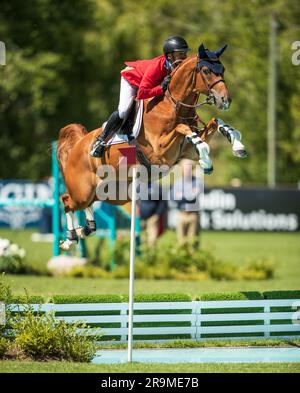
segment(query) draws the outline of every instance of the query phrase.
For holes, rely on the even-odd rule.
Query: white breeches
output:
[[[122,120],[126,118],[137,93],[137,89],[136,87],[131,85],[125,78],[121,76],[120,93],[119,103],[118,108],[119,116]]]

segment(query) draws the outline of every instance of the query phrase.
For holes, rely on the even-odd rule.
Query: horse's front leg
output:
[[[190,127],[184,124],[180,124],[176,126],[176,131],[184,135],[185,135],[186,139],[194,145],[198,153],[200,159],[199,160],[200,165],[202,168],[205,174],[211,174],[213,171],[213,166],[211,158],[209,157],[210,149],[208,144],[203,140],[199,137],[197,133],[192,131]]]
[[[217,120],[216,118],[218,125],[218,132],[228,139],[228,140],[232,145],[232,149],[233,155],[234,155],[240,158],[246,158],[248,155],[245,149],[245,147],[241,142],[242,136],[240,132],[241,131],[239,131],[233,127],[225,123],[223,120],[218,118]]]

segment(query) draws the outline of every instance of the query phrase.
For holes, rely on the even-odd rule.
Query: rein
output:
[[[210,104],[209,105],[213,104],[213,97],[210,93],[202,103],[196,104],[198,100],[200,94],[198,92],[195,99],[195,104],[189,105],[191,104],[186,104],[183,102],[179,100],[176,100],[172,95],[168,86],[167,91],[172,102],[175,104],[176,108],[179,106],[181,106],[189,108],[194,108],[194,109],[202,106],[206,104]]]
[[[191,104],[186,104],[180,100],[176,100],[172,95],[168,85],[167,89],[168,95],[167,97],[172,101],[175,106],[175,109],[177,113],[180,111],[180,106],[182,106],[188,108],[195,109],[202,106],[206,104],[212,104],[213,102],[213,96],[208,96],[202,103],[198,104],[197,104],[199,97],[200,93],[196,93],[195,97],[194,104],[190,105]],[[193,116],[188,117],[186,116],[179,116],[178,114],[178,118],[186,122],[190,123],[194,121],[199,121],[205,127],[206,123],[202,120],[198,114],[197,113]],[[196,69],[196,67],[193,71],[192,90],[195,83]],[[199,127],[189,124],[190,127],[195,129],[199,132],[200,131]],[[176,68],[175,73],[177,70]]]
[[[210,92],[209,90],[209,94],[203,102],[199,104],[197,104],[199,97],[200,93],[197,93],[194,102],[194,104],[190,105],[191,104],[186,104],[183,102],[174,98],[171,93],[168,85],[167,89],[168,95],[173,103],[174,103],[177,110],[179,106],[181,106],[195,109],[202,106],[206,104],[212,104],[213,102],[212,97]],[[193,71],[193,72],[192,89],[195,83],[195,78],[197,70],[196,71],[196,67]],[[206,86],[207,87],[206,81],[203,79]]]

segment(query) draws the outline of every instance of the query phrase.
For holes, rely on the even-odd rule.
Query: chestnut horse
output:
[[[210,174],[213,169],[209,153],[208,143],[216,130],[225,136],[232,145],[233,154],[239,157],[246,157],[246,151],[241,142],[241,134],[235,129],[225,124],[222,120],[213,118],[205,125],[196,114],[196,108],[207,103],[214,103],[217,108],[223,110],[228,109],[231,101],[224,77],[224,68],[219,58],[226,46],[214,52],[210,52],[201,45],[198,50],[198,54],[188,57],[172,72],[171,79],[168,89],[164,95],[150,99],[144,101],[143,114],[143,120],[140,131],[135,143],[138,153],[138,159],[141,164],[156,165],[166,165],[170,168],[180,160],[186,158],[199,162],[205,173]],[[102,198],[96,190],[103,180],[98,170],[102,165],[110,165],[119,173],[119,162],[121,155],[119,148],[129,146],[127,142],[108,146],[102,158],[93,158],[89,154],[93,141],[102,131],[102,127],[89,132],[81,124],[70,124],[60,130],[58,142],[57,156],[65,181],[67,191],[62,197],[67,218],[67,239],[61,243],[61,249],[68,250],[72,244],[77,243],[78,239],[88,235],[96,229],[92,207],[93,202]],[[84,210],[86,215],[86,225],[82,228],[74,228],[74,210]],[[118,204],[123,204],[127,201],[117,199],[106,199],[107,203]],[[204,102],[197,104],[200,93],[207,97]],[[204,127],[198,127],[199,120],[203,123]]]

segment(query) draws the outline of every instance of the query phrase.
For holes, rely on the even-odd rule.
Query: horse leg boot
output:
[[[72,245],[77,244],[78,242],[78,238],[74,225],[74,212],[70,211],[66,213],[67,225],[66,240],[60,242],[60,246],[58,247],[64,251],[69,251]]]
[[[76,228],[76,231],[78,238],[82,239],[88,236],[92,233],[96,231],[96,223],[94,219],[93,208],[92,206],[87,207],[89,208],[84,209],[84,211],[86,218],[86,223],[84,227],[80,227]]]
[[[242,136],[240,132],[236,129],[229,125],[225,124],[223,120],[221,119],[216,119],[218,123],[218,132],[228,139],[228,140],[232,145],[232,149],[233,155],[234,155],[240,158],[246,158],[248,155],[245,149],[245,147],[241,142]]]
[[[193,144],[196,148],[198,152],[200,160],[199,161],[200,165],[203,170],[205,174],[211,174],[213,171],[213,166],[212,161],[209,156],[210,149],[208,144],[201,139],[196,132],[190,132],[192,133],[188,135],[187,134],[186,139]]]
[[[195,146],[198,153],[200,159],[199,162],[205,174],[211,174],[213,171],[213,166],[212,161],[209,156],[210,149],[208,144],[200,138],[196,132],[192,132],[191,128],[185,124],[180,123],[182,124],[177,125],[176,128],[176,132],[177,132],[186,136],[184,137]],[[213,131],[210,136],[211,137],[213,133]]]
[[[98,135],[98,136],[94,142],[92,148],[90,152],[90,156],[99,158],[103,155],[106,145],[106,140],[115,132],[120,128],[123,122],[123,120],[119,115],[119,111],[114,111],[110,116],[101,135]]]

